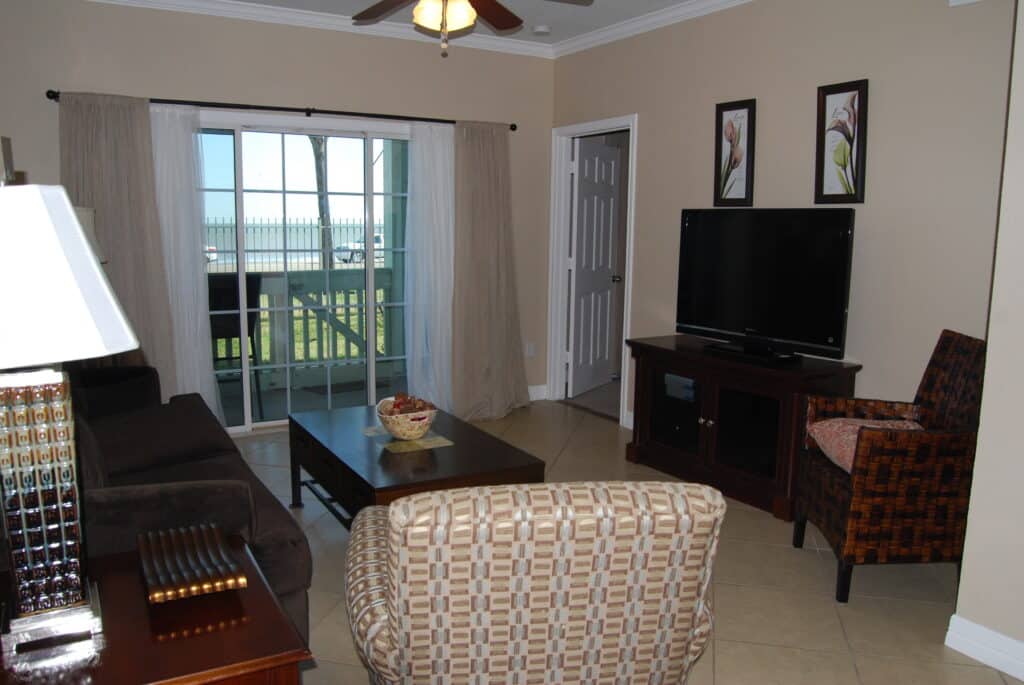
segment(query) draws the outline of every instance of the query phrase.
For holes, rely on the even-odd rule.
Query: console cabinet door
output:
[[[722,383],[715,388],[710,430],[709,461],[713,466],[724,467],[744,477],[751,477],[764,481],[775,482],[779,471],[780,441],[782,437],[783,401],[776,395],[750,388],[741,389]]]
[[[705,455],[705,406],[706,384],[699,375],[659,366],[652,369],[652,385],[650,427],[650,439],[703,463]]]

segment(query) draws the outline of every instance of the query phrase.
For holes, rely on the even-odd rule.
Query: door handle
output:
[[[709,419],[706,421],[706,425],[709,427],[713,427],[715,422],[711,419]]]
[[[703,426],[704,424],[705,426],[705,420],[703,417],[699,417],[701,418],[698,418],[698,424]]]
[[[614,275],[610,278],[613,283],[617,283],[622,282],[623,279],[622,276]]]

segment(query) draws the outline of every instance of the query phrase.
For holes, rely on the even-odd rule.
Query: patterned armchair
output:
[[[913,403],[809,396],[807,408],[808,433],[798,472],[793,545],[802,548],[807,520],[819,527],[838,558],[836,600],[848,602],[853,566],[863,564],[922,562],[961,562],[979,416],[985,353],[984,341],[944,329],[930,360]],[[835,454],[843,451],[841,437],[833,445],[834,430],[848,431],[847,458]]]
[[[694,484],[617,482],[495,486],[423,493],[400,499],[389,506],[364,508],[353,522],[347,560],[347,601],[355,642],[376,683],[602,682],[631,683],[682,683],[708,641],[713,620],[707,592],[726,502],[717,490]]]

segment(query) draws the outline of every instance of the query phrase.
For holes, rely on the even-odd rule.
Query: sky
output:
[[[318,220],[315,166],[311,142],[306,135],[242,131],[242,153],[243,201],[246,218],[280,222],[286,210],[289,222],[303,223]],[[332,222],[361,221],[364,214],[363,138],[327,137],[327,186]],[[204,196],[206,218],[233,221],[235,216],[235,197],[234,138],[232,132],[204,133],[201,138]],[[383,139],[372,139],[374,190],[379,193],[384,187]],[[383,201],[375,197],[375,216],[381,216]]]

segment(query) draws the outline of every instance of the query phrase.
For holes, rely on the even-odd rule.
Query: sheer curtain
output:
[[[162,396],[165,400],[176,391],[175,331],[170,314],[170,303],[156,199],[149,103],[144,99],[99,94],[63,92],[60,99],[59,122],[61,181],[75,205],[95,209],[95,235],[107,259],[105,270],[118,299],[140,342],[141,354],[117,355],[117,359],[92,361],[88,364],[139,363],[143,358],[160,372]]]
[[[168,290],[173,295],[170,299],[170,313],[175,335],[173,348],[176,368],[175,389],[177,393],[198,392],[214,413],[223,421],[223,416],[213,370],[206,266],[203,241],[202,201],[198,191],[201,169],[201,155],[196,134],[200,127],[198,108],[171,105],[152,105],[150,109],[157,204]]]
[[[509,131],[507,125],[459,121],[455,130],[455,214],[452,322],[452,356],[457,362],[452,391],[453,413],[465,420],[499,418],[515,408],[529,403],[518,308],[513,254],[511,209]]]
[[[445,411],[452,411],[452,319],[454,212],[454,130],[451,125],[412,124],[409,148],[409,196],[407,213],[406,346],[409,393],[428,399]]]

